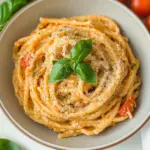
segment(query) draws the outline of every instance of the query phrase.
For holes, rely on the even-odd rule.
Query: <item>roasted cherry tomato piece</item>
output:
[[[29,54],[27,55],[22,58],[21,57],[20,64],[23,69],[25,69],[30,65],[30,61],[32,57],[31,54]]]
[[[129,110],[131,114],[133,111],[133,107],[135,102],[135,98],[132,96],[128,98],[125,102],[120,108],[119,113],[120,116],[125,117],[126,117],[128,112]]]
[[[140,17],[145,17],[150,14],[150,0],[131,0],[130,6],[132,11],[137,15]]]

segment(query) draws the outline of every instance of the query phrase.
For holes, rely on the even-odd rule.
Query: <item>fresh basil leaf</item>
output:
[[[72,74],[73,72],[73,71],[70,65],[70,59],[63,58],[59,60],[53,65],[53,66],[52,70],[50,74],[50,77],[49,82],[51,83],[58,82],[66,78]]]
[[[0,23],[0,32],[3,28],[7,23],[7,20],[6,22]]]
[[[11,14],[9,10],[9,6],[10,7],[8,2],[4,1],[6,2],[4,2],[1,4],[0,5],[0,22],[4,22],[8,19],[10,18]]]
[[[6,25],[8,21],[14,13],[27,4],[29,2],[26,0],[6,0],[5,2],[1,3],[0,4],[0,30],[2,30],[2,28]]]
[[[28,4],[28,0],[9,0],[9,1],[12,1],[13,2],[12,13],[14,13],[24,6]],[[8,1],[8,0],[7,0]]]
[[[5,139],[0,139],[0,150],[23,150],[20,146],[13,142],[9,140]]]
[[[78,63],[84,60],[92,50],[92,39],[87,39],[89,40],[81,40],[77,42],[75,46],[71,49],[70,56],[71,60],[76,63]]]
[[[91,83],[96,83],[96,74],[92,68],[91,68],[90,64],[89,64],[86,62],[82,62],[78,64],[75,70],[76,74],[77,72],[78,77],[80,77],[83,81]]]

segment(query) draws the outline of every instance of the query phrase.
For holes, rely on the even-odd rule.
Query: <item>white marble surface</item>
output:
[[[142,140],[142,144],[143,150],[150,150],[150,119],[145,126],[143,127],[145,128],[142,128],[141,138]]]

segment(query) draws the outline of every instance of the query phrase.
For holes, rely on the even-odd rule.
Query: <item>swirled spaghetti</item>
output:
[[[57,19],[41,18],[40,23],[34,31],[29,36],[22,38],[15,42],[14,47],[13,57],[15,64],[15,68],[13,74],[13,82],[16,95],[26,114],[35,121],[48,127],[59,133],[59,138],[75,136],[83,134],[88,135],[96,135],[98,134],[108,127],[111,126],[128,118],[132,118],[135,107],[137,97],[139,92],[141,81],[138,74],[139,64],[139,60],[134,55],[128,43],[128,39],[121,35],[120,29],[116,23],[108,17],[102,16],[83,16],[79,17]],[[74,73],[63,81],[56,83],[50,84],[48,80],[53,66],[53,61],[62,58],[68,58],[71,49],[79,40],[83,40],[91,38],[93,42],[93,51],[83,60],[90,64],[96,73],[97,77],[97,83],[95,84],[87,83],[83,81]]]

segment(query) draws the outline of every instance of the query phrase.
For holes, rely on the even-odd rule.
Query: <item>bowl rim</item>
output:
[[[17,122],[11,115],[7,110],[3,104],[1,98],[0,99],[0,107],[5,115],[8,119],[16,128],[17,129],[26,136],[32,140],[40,144],[49,148],[56,148],[59,150],[68,149],[73,150],[78,149],[80,148],[73,148],[61,146],[47,142],[38,138],[30,133],[20,125]],[[148,113],[141,122],[136,128],[129,132],[124,136],[111,143],[105,144],[104,146],[88,147],[95,150],[101,150],[112,147],[123,142],[132,136],[140,130],[147,122],[150,118],[150,112],[148,112]],[[150,40],[150,36],[148,31],[145,27],[141,20],[128,8],[119,2],[115,0],[107,0],[107,1],[116,5],[121,8],[125,11],[133,18],[134,18],[141,28],[149,40]],[[3,29],[0,34],[0,42],[3,37],[3,36],[7,30],[19,15],[20,15],[26,11],[33,6],[45,0],[39,0],[37,1],[33,1],[31,2],[26,6],[20,10],[10,19],[8,23]],[[83,148],[81,149],[85,150],[88,148]]]
[[[64,148],[65,148],[69,149],[66,147],[60,146],[58,148],[58,145],[52,144],[50,142],[51,146],[50,145],[43,142],[38,139],[34,138],[32,134],[30,135],[23,131],[15,122],[9,115],[3,106],[0,104],[0,108],[2,108],[2,111],[5,115],[11,124],[19,131],[24,135],[30,139],[38,143],[38,144],[42,144],[40,145],[45,146],[49,148],[57,148],[57,150],[64,150]],[[94,150],[102,150],[110,148],[119,144],[120,144],[128,139],[134,135],[141,129],[143,128],[141,127],[145,127],[144,126],[150,119],[150,115],[141,126],[132,133],[128,135],[128,136],[120,140],[118,140],[118,141],[106,146],[99,148],[93,148],[95,149],[91,148]],[[71,150],[76,150],[79,148],[69,148]],[[88,148],[83,148],[81,149],[85,150]]]

